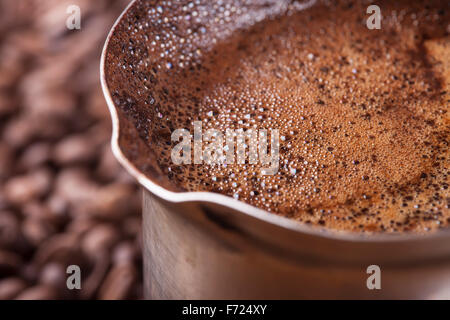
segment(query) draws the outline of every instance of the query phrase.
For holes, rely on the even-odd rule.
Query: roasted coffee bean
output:
[[[45,240],[49,238],[55,231],[55,228],[49,223],[45,220],[33,217],[29,217],[24,220],[22,224],[22,231],[27,240],[33,245],[37,247]]]
[[[23,262],[21,257],[17,254],[13,252],[4,250],[0,250],[0,274],[7,275],[12,274],[18,270],[22,263]]]
[[[88,201],[94,197],[99,187],[94,181],[90,179],[88,171],[84,169],[78,168],[69,168],[71,169],[66,169],[60,172],[56,179],[55,186],[55,190],[56,194],[64,200],[68,202],[72,207],[76,208],[85,202]]]
[[[14,106],[14,102],[12,98],[8,96],[9,95],[5,92],[1,92],[0,90],[0,118],[11,114],[13,112]],[[0,81],[1,83],[1,78]]]
[[[33,287],[32,287],[25,290],[14,299],[19,300],[53,300],[58,298],[57,290],[54,288],[50,286],[46,285],[38,285]]]
[[[99,295],[99,299],[110,300],[117,300],[126,298],[132,288],[133,284],[136,279],[136,271],[134,265],[130,264],[120,264],[122,265],[114,266],[108,274],[100,289]]]
[[[52,180],[52,174],[49,169],[45,168],[41,168],[31,172],[25,175],[21,176],[14,177],[7,181],[4,188],[5,193],[6,197],[9,201],[13,203],[18,204],[24,203],[40,197],[46,194],[49,190],[51,186]]]
[[[46,224],[51,228],[56,230],[58,227],[62,226],[67,219],[67,217],[65,214],[64,208],[52,208],[48,203],[33,201],[22,206],[22,214],[26,217],[32,219],[37,219]],[[57,204],[54,204],[55,207]]]
[[[0,300],[7,300],[14,299],[19,293],[25,289],[27,285],[25,281],[19,278],[15,277],[10,277],[12,278],[8,278],[1,280],[0,281]]]
[[[86,258],[82,253],[80,247],[80,241],[78,235],[71,233],[65,233],[61,234],[56,234],[45,241],[38,247],[33,259],[33,263],[40,267],[50,262],[58,262],[64,265],[78,264],[77,265],[83,264],[86,260]]]
[[[84,236],[81,242],[81,247],[84,252],[90,257],[94,257],[101,251],[108,252],[118,241],[120,236],[116,229],[112,225],[106,224],[99,224],[87,232]]]
[[[112,262],[114,265],[133,264],[138,254],[136,246],[130,241],[125,241],[120,243],[114,248],[112,256]]]
[[[99,55],[110,26],[130,1],[120,0],[76,1],[82,11],[82,30],[69,31],[64,23],[68,16],[63,14],[71,1],[48,0],[44,1],[22,0],[20,4],[16,1],[5,1],[1,4],[3,16],[0,23],[0,128],[0,299],[93,299],[142,298],[140,248],[136,239],[140,237],[140,195],[133,179],[121,168],[110,150],[111,121],[99,81]],[[70,264],[79,266],[82,273],[82,291],[67,290],[65,281],[67,277],[66,269]],[[129,274],[112,270],[126,266],[135,270]],[[116,283],[112,278],[114,274],[124,276],[124,282]]]
[[[43,284],[48,285],[56,289],[60,292],[63,292],[67,290],[67,286],[66,282],[67,278],[66,269],[67,267],[59,263],[50,262],[43,267],[40,273],[39,279],[39,283]]]
[[[105,277],[110,266],[110,256],[108,252],[103,251],[99,251],[95,256],[91,257],[94,266],[93,266],[92,270],[89,274],[85,279],[83,283],[83,289],[80,293],[80,297],[83,299],[91,299],[97,291]]]
[[[89,163],[93,161],[97,155],[97,151],[98,147],[94,144],[90,143],[89,139],[93,139],[89,135],[81,134],[76,135],[72,135],[67,137],[58,143],[55,147],[53,151],[53,158],[56,163],[60,165],[68,165],[82,163]]]
[[[0,214],[0,248],[10,248],[14,246],[19,240],[20,234],[20,223],[18,217],[11,212],[6,211],[2,211]]]
[[[4,179],[10,176],[11,174],[11,168],[10,170],[13,160],[13,156],[14,156],[12,148],[6,143],[2,142],[0,142],[0,179]]]
[[[115,220],[122,219],[127,215],[137,213],[140,209],[134,205],[138,202],[136,201],[132,201],[136,195],[136,188],[128,184],[120,183],[114,183],[98,189],[94,196],[86,202],[84,208],[87,214],[96,217],[107,220]]]
[[[44,142],[38,142],[31,145],[25,149],[23,153],[19,159],[19,167],[28,170],[34,169],[45,164],[50,158],[51,144]]]

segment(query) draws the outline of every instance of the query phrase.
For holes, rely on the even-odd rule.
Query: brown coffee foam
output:
[[[229,195],[256,206],[303,222],[338,230],[388,232],[416,231],[421,232],[447,226],[449,222],[448,163],[449,122],[448,115],[448,31],[449,14],[444,1],[438,1],[411,4],[405,1],[389,2],[380,1],[383,17],[382,30],[368,30],[365,25],[366,7],[360,3],[341,2],[331,5],[320,4],[310,9],[267,19],[241,31],[237,31],[208,47],[193,51],[194,63],[161,63],[161,69],[167,68],[168,78],[150,71],[150,77],[158,79],[150,84],[163,91],[148,108],[153,120],[148,129],[148,142],[157,155],[159,167],[176,188],[189,191],[212,191]],[[260,165],[233,165],[213,167],[206,164],[177,166],[172,163],[170,153],[175,143],[170,143],[170,133],[177,128],[185,128],[193,132],[193,120],[203,120],[203,131],[213,128],[223,132],[227,129],[247,129],[255,125],[257,129],[278,129],[285,138],[280,147],[280,168],[275,176],[261,176]],[[171,85],[165,94],[167,84]]]

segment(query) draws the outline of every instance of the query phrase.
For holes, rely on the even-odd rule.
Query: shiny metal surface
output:
[[[145,189],[144,194],[144,247],[145,297],[157,299],[364,299],[450,299],[450,260],[446,254],[435,258],[413,253],[435,246],[439,246],[439,242],[406,241],[402,242],[363,242],[327,239],[284,229],[261,221],[220,205],[195,202],[176,204],[159,199]],[[381,290],[369,290],[365,284],[369,276],[366,272],[367,267],[373,263],[381,267]]]

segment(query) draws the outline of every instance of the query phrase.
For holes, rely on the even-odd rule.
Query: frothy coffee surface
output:
[[[193,121],[202,121],[204,131],[211,128],[224,132],[228,129],[278,129],[280,133],[279,170],[275,175],[260,175],[261,165],[240,164],[211,166],[206,164],[174,165],[171,159],[171,149],[176,144],[167,137],[165,142],[156,144],[160,167],[177,188],[189,191],[210,191],[225,194],[275,214],[285,216],[305,223],[338,230],[380,232],[426,231],[449,226],[450,222],[448,179],[449,159],[450,16],[447,1],[379,1],[383,17],[380,31],[366,28],[366,4],[331,1],[335,4],[318,3],[315,7],[300,11],[290,11],[285,14],[267,19],[218,41],[209,51],[198,52],[201,63],[180,72],[188,81],[179,89],[180,101],[178,108],[162,110],[160,128],[185,128],[193,132]]]

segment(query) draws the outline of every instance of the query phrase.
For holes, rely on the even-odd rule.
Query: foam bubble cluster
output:
[[[179,8],[183,14],[164,18],[163,12],[177,12],[162,0],[161,6],[149,8],[150,20],[166,25],[159,34],[144,34],[153,39],[147,53],[140,53],[141,77],[147,109],[141,116],[150,119],[145,125],[137,121],[144,132],[142,136],[157,154],[159,168],[177,188],[189,191],[209,191],[222,193],[271,212],[309,224],[340,230],[368,232],[425,232],[450,225],[449,164],[450,39],[447,27],[450,19],[446,1],[431,1],[424,4],[403,1],[379,2],[383,15],[382,30],[370,30],[365,26],[366,8],[359,2],[321,2],[311,8],[299,11],[288,1],[273,8],[240,6],[226,1],[214,5],[214,10],[202,8],[201,2],[191,2]],[[193,132],[193,121],[202,121],[203,129],[216,129],[224,133],[228,129],[278,129],[280,133],[280,165],[276,175],[261,175],[260,166],[247,163],[210,166],[206,164],[174,165],[171,160],[171,149],[175,143],[170,141],[170,133],[177,128],[185,128]],[[156,66],[150,67],[144,56],[159,57]],[[182,32],[177,29],[184,24],[188,26]]]

